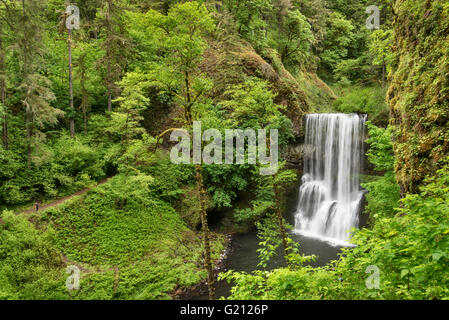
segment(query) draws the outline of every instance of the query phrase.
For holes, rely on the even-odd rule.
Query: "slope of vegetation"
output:
[[[26,299],[161,299],[169,298],[168,294],[179,288],[184,288],[197,284],[205,278],[205,272],[202,266],[202,254],[201,235],[189,229],[185,223],[169,203],[161,199],[164,195],[158,192],[162,183],[169,186],[164,193],[176,195],[172,199],[177,198],[182,192],[177,186],[178,181],[189,176],[191,170],[187,169],[168,182],[166,175],[163,180],[144,175],[134,176],[117,175],[105,184],[83,195],[56,207],[48,209],[41,214],[34,214],[30,219],[34,225],[24,216],[16,216],[9,212],[3,214],[4,224],[0,225],[2,240],[1,260],[2,280],[1,285],[3,298]],[[80,289],[70,295],[66,288],[66,265],[77,265],[81,271]],[[224,239],[223,235],[213,235],[213,258],[215,262],[223,249]],[[10,267],[14,265],[22,266],[18,269]],[[153,195],[156,191],[160,196]]]

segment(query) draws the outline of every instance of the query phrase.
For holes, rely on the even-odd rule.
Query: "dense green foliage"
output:
[[[334,107],[336,111],[347,113],[356,113],[369,115],[369,119],[374,123],[382,125],[388,123],[389,112],[388,107],[385,101],[385,91],[380,87],[375,86],[373,87],[361,87],[357,86],[351,87],[343,86],[340,90],[336,90],[336,92],[341,91],[341,97],[334,101]]]
[[[195,185],[195,171],[193,165],[172,165],[165,151],[155,151],[166,146],[159,135],[172,127],[184,127],[181,112],[202,121],[203,130],[210,128],[255,128],[280,129],[281,149],[293,139],[292,122],[286,116],[286,108],[275,101],[280,85],[258,74],[239,74],[237,81],[223,84],[222,93],[213,92],[215,76],[203,70],[205,52],[224,30],[215,30],[217,20],[203,4],[197,2],[175,3],[164,1],[146,5],[137,1],[86,1],[78,4],[81,12],[81,29],[72,31],[71,52],[67,51],[64,13],[66,1],[58,0],[41,1],[27,0],[23,2],[10,0],[0,4],[1,31],[1,120],[4,136],[0,151],[1,174],[0,206],[22,214],[16,218],[5,210],[0,221],[2,230],[2,298],[39,299],[70,298],[93,299],[146,299],[167,298],[169,293],[198,283],[204,279],[202,233],[196,231],[201,221],[199,212],[200,194]],[[247,186],[257,175],[258,165],[231,166],[204,165],[204,180],[207,192],[207,209],[231,207],[243,191],[255,191]],[[35,202],[47,202],[83,189],[94,188],[56,207],[52,206],[41,214],[28,216],[20,212]],[[288,18],[291,42],[298,34],[310,39],[310,26],[298,10]],[[81,291],[70,292],[65,289],[65,267],[74,264],[82,268]],[[275,45],[288,55],[293,67],[307,49],[286,41]],[[73,61],[73,91],[75,110],[69,107],[68,54]],[[223,236],[212,234],[212,260],[216,260],[223,245]],[[283,80],[283,90],[294,92],[290,98],[300,112],[298,84],[289,85]],[[11,266],[16,264],[25,268],[13,278]],[[70,137],[68,125],[74,121],[76,136]],[[95,182],[116,175],[104,184],[95,188]],[[46,284],[39,293],[36,288],[46,280]],[[279,67],[295,82],[280,62]],[[41,246],[29,245],[34,238]],[[40,271],[29,277],[33,267]]]
[[[446,275],[449,262],[449,175],[448,142],[449,4],[443,0],[379,0],[381,24],[375,31],[365,28],[369,0],[232,0],[214,1],[134,0],[79,0],[81,28],[66,31],[67,5],[75,2],[64,0],[0,0],[0,121],[2,136],[0,147],[0,299],[169,299],[186,288],[199,284],[211,275],[225,244],[225,235],[208,231],[207,217],[217,220],[221,231],[247,230],[256,226],[260,240],[260,269],[250,274],[230,271],[220,276],[234,282],[230,299],[449,299],[449,283]],[[303,154],[296,154],[293,165],[284,159],[291,146],[303,143],[303,115],[324,112],[367,114],[367,156],[372,170],[364,175],[363,188],[367,190],[364,213],[370,217],[368,225],[354,232],[353,247],[345,248],[339,259],[317,269],[307,265],[314,257],[301,254],[301,245],[291,240],[283,215],[289,193],[298,186]],[[169,136],[178,127],[192,133],[192,123],[200,120],[203,131],[214,128],[224,135],[226,129],[277,129],[279,133],[279,170],[272,176],[260,176],[261,164],[173,164],[169,157],[173,143]],[[80,290],[66,290],[67,266],[77,266],[81,271]],[[284,256],[286,268],[267,271],[268,262],[276,253]],[[374,265],[380,272],[380,287],[372,288],[366,282]],[[50,204],[38,213],[32,213],[35,203]],[[207,141],[203,150],[212,150]]]
[[[376,171],[383,173],[383,175],[374,177],[372,181],[367,182],[361,185],[369,192],[366,194],[367,204],[364,210],[370,215],[371,219],[392,215],[400,199],[400,191],[394,176],[394,157],[392,145],[392,131],[391,127],[385,129],[377,127],[368,122],[367,124],[370,138],[366,141],[370,145],[370,149],[367,154],[368,159],[374,166]]]
[[[61,258],[53,244],[55,237],[55,232],[50,228],[44,232],[39,231],[28,221],[22,217],[16,216],[11,212],[4,212],[2,216],[5,223],[0,226],[0,299],[54,299],[61,298],[67,295],[63,278],[64,274],[63,266]]]

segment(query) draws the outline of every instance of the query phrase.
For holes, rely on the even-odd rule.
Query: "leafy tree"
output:
[[[84,52],[79,56],[78,64],[80,76],[80,85],[81,99],[81,103],[79,107],[81,109],[83,116],[84,132],[87,133],[87,117],[88,111],[90,106],[89,95],[86,83],[87,83],[87,78],[88,76],[86,62],[87,58],[87,54],[88,53]]]
[[[257,185],[256,199],[251,202],[251,207],[246,209],[236,210],[236,219],[242,221],[254,221],[261,233],[261,247],[259,250],[261,258],[261,266],[265,267],[270,258],[275,254],[278,247],[282,245],[283,254],[286,264],[292,267],[300,262],[302,258],[298,253],[297,248],[294,243],[287,234],[287,228],[291,228],[286,223],[283,216],[285,196],[297,180],[297,176],[294,171],[284,169],[285,163],[282,163],[277,173],[271,176],[255,176],[252,183]]]
[[[225,94],[231,99],[222,102],[223,105],[230,110],[229,121],[232,127],[239,128],[247,128],[260,129],[264,128],[269,124],[274,122],[276,118],[282,116],[280,112],[284,107],[275,104],[274,101],[275,96],[267,87],[268,83],[256,78],[249,78],[246,82],[232,86]]]
[[[290,253],[290,249],[288,243],[283,215],[283,212],[281,204],[282,199],[282,195],[285,194],[285,189],[288,189],[288,186],[294,183],[297,179],[296,175],[293,171],[289,170],[284,170],[276,172],[278,173],[271,177],[270,186],[273,190],[273,193],[276,213],[278,222],[279,232],[281,236],[284,253],[284,257],[288,265],[290,263],[289,258]]]
[[[241,1],[237,0],[225,0],[223,3],[224,7],[235,17],[237,32],[254,45],[257,50],[266,47],[266,34],[267,24],[263,17],[272,12],[273,8],[270,0],[245,0]]]
[[[379,86],[371,86],[351,85],[349,81],[347,85],[342,85],[340,92],[336,90],[336,92],[340,94],[340,97],[334,101],[333,106],[336,111],[347,113],[358,113],[367,114],[369,119],[375,124],[385,126],[388,124],[389,113],[389,109],[385,99],[386,91]],[[340,83],[341,85],[345,78],[341,78]]]
[[[25,109],[28,163],[28,167],[31,168],[32,150],[32,144],[36,146],[39,140],[33,140],[35,125],[42,127],[45,123],[52,124],[57,123],[57,119],[64,114],[64,112],[51,106],[50,102],[56,98],[50,88],[50,82],[45,76],[38,72],[40,55],[42,49],[40,45],[43,36],[42,25],[39,14],[42,8],[42,2],[33,0],[22,0],[20,9],[14,2],[9,10],[13,10],[18,14],[17,18],[14,22],[17,33],[16,41],[17,49],[21,56],[22,62],[21,70],[22,74],[22,78],[17,89],[22,93],[22,103]]]
[[[185,127],[191,130],[194,120],[202,120],[202,114],[193,108],[200,106],[200,100],[210,87],[210,81],[203,77],[199,70],[199,63],[202,59],[202,55],[207,46],[204,35],[214,29],[214,23],[205,6],[195,1],[172,6],[166,16],[157,12],[149,11],[151,21],[157,35],[157,39],[160,43],[160,48],[165,54],[152,71],[154,84],[164,91],[173,94],[176,102],[184,108]],[[206,205],[206,192],[201,165],[196,165],[196,175],[197,185],[200,196],[200,213],[204,240],[205,256],[205,267],[208,273],[209,299],[215,299],[214,277],[210,251],[210,233],[207,220]]]
[[[354,27],[350,21],[346,19],[343,15],[337,12],[332,12],[327,19],[327,30],[323,46],[323,51],[320,56],[324,68],[331,71],[335,69],[339,62],[346,58],[348,55],[348,49],[353,39],[353,35]]]
[[[226,100],[219,103],[228,111],[226,122],[230,127],[242,129],[250,128],[255,129],[277,129],[279,132],[279,146],[283,148],[293,137],[291,121],[282,113],[286,109],[285,106],[278,105],[274,103],[276,95],[269,87],[267,82],[259,79],[250,77],[245,82],[231,86],[225,93]]]
[[[392,55],[392,30],[388,29],[386,30],[380,29],[375,31],[370,35],[369,42],[369,51],[373,57],[373,64],[382,68],[382,87],[385,87],[386,83],[386,77],[387,73],[391,71]]]
[[[305,16],[298,10],[288,12],[281,29],[282,36],[279,40],[278,45],[279,46],[278,50],[284,63],[288,66],[305,66],[311,62],[307,61],[311,58],[310,49],[313,42],[313,36],[310,25]]]
[[[104,51],[98,44],[98,40],[90,36],[91,30],[82,28],[76,32],[77,39],[77,43],[73,50],[74,62],[73,66],[74,78],[75,104],[82,114],[83,118],[84,131],[87,132],[89,114],[94,107],[98,108],[99,105],[103,105],[104,102],[108,102],[104,98],[107,94],[104,87],[102,85],[102,75],[98,72],[94,72],[98,67],[98,63],[102,58]]]
[[[126,74],[126,75],[119,84],[122,89],[122,95],[114,101],[119,103],[120,105],[116,112],[112,112],[111,117],[111,132],[118,133],[121,137],[122,142],[125,148],[129,146],[130,140],[144,133],[145,131],[141,126],[141,122],[143,119],[142,114],[148,105],[150,100],[145,95],[145,91],[150,85],[148,75],[134,71]]]
[[[69,89],[70,107],[69,105],[70,113],[70,134],[72,138],[75,136],[75,118],[74,120],[75,112],[74,104],[73,89],[73,74],[72,69],[73,71],[72,56],[72,40],[73,42],[72,35],[72,29],[68,29],[67,32],[68,38],[67,36],[68,56],[68,61],[69,67],[68,65],[69,81]],[[66,5],[67,7],[71,5],[71,4],[70,0],[66,0]]]
[[[329,14],[329,10],[326,6],[326,0],[307,0],[303,1],[294,1],[294,8],[298,9],[307,19],[310,25],[313,36],[313,40],[312,47],[314,54],[316,55],[323,50],[323,42],[325,37],[326,31],[326,21]]]
[[[0,25],[0,94],[1,116],[0,114],[2,124],[3,142],[4,147],[8,150],[9,148],[8,122],[7,110],[6,103],[6,77],[7,77],[6,73],[6,69],[4,44],[4,32],[3,21]],[[3,15],[0,19],[4,19]]]
[[[101,61],[105,63],[106,70],[105,71],[104,79],[107,90],[107,110],[112,112],[112,103],[113,97],[117,95],[118,89],[116,84],[127,63],[126,50],[129,43],[126,33],[125,24],[125,16],[124,11],[127,9],[125,0],[103,0],[102,5],[97,14],[96,23],[98,24],[103,40],[102,45],[105,51],[104,57]]]

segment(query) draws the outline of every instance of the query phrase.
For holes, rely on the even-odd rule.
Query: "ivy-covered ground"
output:
[[[156,185],[154,177],[140,175],[133,177],[117,175],[104,184],[63,204],[32,215],[17,215],[7,211],[3,215],[4,224],[0,224],[0,298],[5,299],[168,299],[174,290],[195,285],[205,279],[206,273],[203,267],[203,247],[200,234],[192,231],[168,202],[158,199],[151,195],[152,182]],[[73,265],[81,269],[80,290],[69,291],[66,286],[66,279],[71,275],[66,273],[66,268]],[[217,260],[224,247],[224,235],[213,234],[213,261]]]

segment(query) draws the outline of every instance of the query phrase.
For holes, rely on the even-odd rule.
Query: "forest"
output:
[[[0,146],[0,300],[443,300],[449,299],[449,50],[449,0],[216,0],[0,0],[0,122],[2,134]]]

